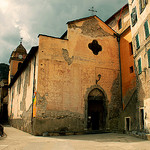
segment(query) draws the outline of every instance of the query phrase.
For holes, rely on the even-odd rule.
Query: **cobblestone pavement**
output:
[[[130,136],[123,134],[110,133],[102,134],[92,134],[82,135],[64,136],[46,137],[38,136],[34,136],[16,129],[11,127],[5,127],[5,131],[7,135],[7,137],[3,138],[0,137],[0,150],[150,150],[150,141],[143,140],[135,137]]]

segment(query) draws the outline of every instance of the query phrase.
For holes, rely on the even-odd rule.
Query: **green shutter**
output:
[[[141,64],[141,57],[138,61],[138,67],[139,71],[138,69],[140,75],[142,71]]]
[[[148,4],[148,0],[144,0],[144,4],[147,5]]]
[[[137,15],[136,8],[135,6],[132,10],[131,16],[132,26],[132,27],[136,24],[137,20]]]
[[[137,33],[136,38],[136,46],[138,50],[140,48],[139,39],[139,35]]]
[[[148,51],[148,62],[150,68],[150,48]]]
[[[145,33],[146,38],[150,37],[149,36],[149,32],[148,23],[147,21],[144,23]]]

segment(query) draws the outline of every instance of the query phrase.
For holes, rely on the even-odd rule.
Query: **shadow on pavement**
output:
[[[52,136],[48,138],[52,138],[61,139],[80,140],[90,141],[101,142],[124,142],[128,143],[139,142],[147,141],[145,140],[131,136],[125,134],[111,133],[103,133],[101,134],[92,134],[76,135],[60,136]]]

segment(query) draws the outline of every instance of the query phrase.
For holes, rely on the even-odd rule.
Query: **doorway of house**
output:
[[[99,130],[103,131],[105,130],[106,120],[106,109],[105,98],[103,92],[98,89],[96,89],[92,90],[89,94],[88,99],[88,118],[87,121],[88,119],[87,127],[88,125],[88,130]]]
[[[130,131],[130,127],[131,123],[129,122],[131,122],[130,117],[126,117],[125,120],[125,129],[127,132]]]
[[[8,121],[8,113],[7,104],[3,104],[3,119],[2,117],[3,123],[7,123]]]
[[[144,128],[144,109],[141,108],[140,111],[140,127],[142,131]]]

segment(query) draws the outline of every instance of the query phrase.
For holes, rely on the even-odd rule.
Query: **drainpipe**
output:
[[[33,87],[32,100],[32,111],[31,122],[32,128],[31,126],[32,130],[32,134],[33,132],[33,101],[35,89],[35,74],[36,60],[36,56],[34,56],[34,63],[33,76]]]
[[[118,44],[119,54],[119,61],[120,75],[120,79],[121,93],[121,99],[122,105],[123,107],[123,103],[122,92],[122,73],[121,66],[121,62],[120,49],[120,35],[118,34],[114,34],[114,36],[116,36]]]

